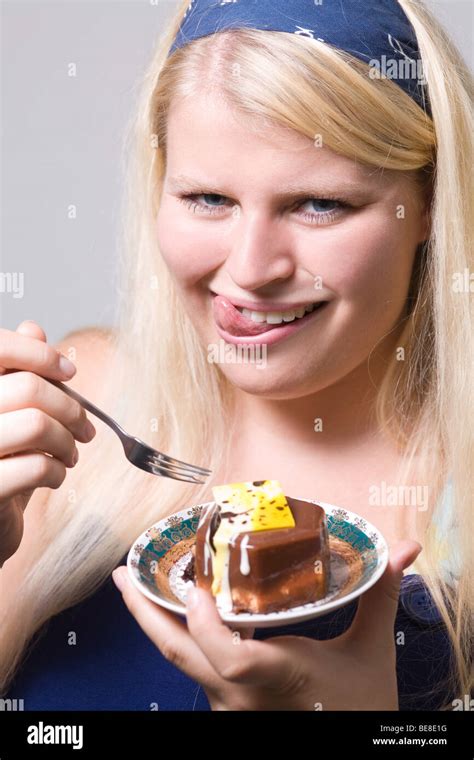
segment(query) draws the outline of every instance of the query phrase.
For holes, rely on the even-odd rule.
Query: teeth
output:
[[[265,313],[261,312],[257,312],[253,311],[243,308],[242,311],[243,316],[250,319],[255,322],[264,322],[265,320]]]
[[[283,322],[290,322],[297,318],[302,318],[307,313],[312,312],[316,304],[310,304],[293,310],[284,312],[279,312],[275,311],[269,312],[256,312],[245,308],[239,309],[244,317],[259,323],[266,322],[269,324],[280,324]]]
[[[283,320],[283,313],[281,312],[269,312],[267,313],[266,314],[266,319],[267,323],[272,324],[280,324]]]

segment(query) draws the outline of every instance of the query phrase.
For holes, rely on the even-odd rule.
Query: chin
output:
[[[313,369],[307,368],[306,372],[300,370],[297,376],[293,367],[279,367],[272,369],[269,365],[260,367],[253,365],[236,365],[220,364],[220,369],[233,386],[248,394],[271,400],[286,400],[299,398],[321,390],[325,385],[315,382],[317,375]]]

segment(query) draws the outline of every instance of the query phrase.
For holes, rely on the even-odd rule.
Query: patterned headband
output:
[[[343,50],[369,65],[369,78],[391,78],[431,116],[421,58],[414,30],[397,0],[191,0],[171,48],[169,54],[198,38],[235,28],[251,28],[292,33],[318,40]]]

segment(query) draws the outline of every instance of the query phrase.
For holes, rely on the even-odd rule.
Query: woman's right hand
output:
[[[48,343],[44,331],[34,322],[26,321],[21,323],[15,332],[0,328],[0,567],[19,547],[23,533],[23,513],[35,489],[39,487],[59,488],[66,476],[67,468],[73,467],[78,462],[78,451],[75,445],[75,440],[85,443],[92,440],[96,432],[79,403],[43,378],[65,381],[71,379],[76,371],[75,366]]]

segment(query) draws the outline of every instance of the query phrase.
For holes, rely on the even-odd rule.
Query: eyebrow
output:
[[[346,180],[342,181],[334,181],[332,187],[322,181],[319,183],[315,180],[314,184],[291,183],[287,183],[274,194],[274,197],[278,199],[286,199],[289,197],[322,197],[325,193],[338,194],[342,193],[361,192],[367,189],[367,185],[370,180],[367,177],[364,182],[354,182]],[[216,187],[218,183],[203,181],[197,178],[195,179],[181,174],[167,179],[166,184],[169,190],[174,191],[179,191],[210,192],[212,187]],[[229,195],[223,192],[222,195]]]

